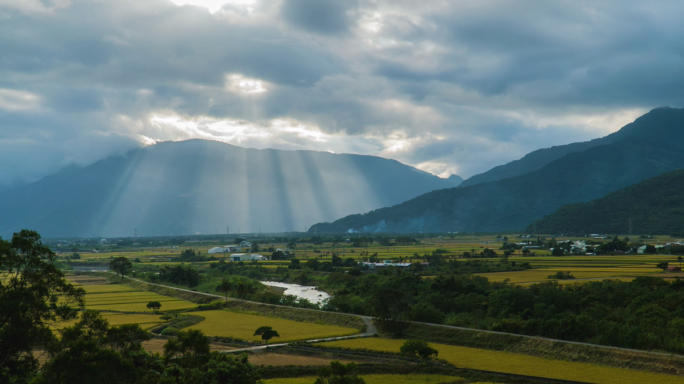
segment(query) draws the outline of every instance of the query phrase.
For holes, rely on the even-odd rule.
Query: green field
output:
[[[463,382],[462,378],[454,376],[427,374],[414,374],[402,375],[380,374],[372,374],[370,375],[360,375],[364,380],[366,384],[429,384],[454,383]],[[296,378],[280,378],[263,380],[263,384],[312,384],[316,379],[316,377],[298,377]]]
[[[286,342],[309,339],[349,335],[358,333],[358,329],[319,324],[299,322],[277,318],[232,312],[223,310],[189,312],[189,315],[203,316],[205,320],[187,329],[198,329],[210,336],[230,337],[238,339],[260,341],[260,336],[253,336],[255,330],[262,326],[270,326],[280,333],[280,338],[273,338],[270,343]]]
[[[430,345],[440,352],[438,357],[458,367],[505,373],[599,384],[633,384],[654,383],[665,384],[684,383],[684,377],[660,374],[580,363],[546,359],[532,356],[495,351],[431,343]],[[385,352],[398,352],[405,340],[372,338],[365,338],[322,343],[318,345],[341,348],[374,350]]]

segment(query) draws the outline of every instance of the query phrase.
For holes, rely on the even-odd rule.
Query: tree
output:
[[[400,348],[400,352],[403,356],[414,357],[420,356],[422,359],[427,360],[438,355],[438,351],[430,347],[426,341],[414,339],[410,339],[405,342]]]
[[[556,246],[557,247],[553,248],[552,253],[553,256],[563,256],[564,252],[563,248]]]
[[[136,324],[130,324],[117,327],[110,327],[107,321],[97,311],[83,311],[80,321],[74,325],[61,331],[62,337],[48,348],[51,358],[42,368],[37,383],[44,384],[56,384],[76,382],[83,383],[100,383],[104,384],[113,383],[138,382],[139,373],[128,355],[143,352],[141,343],[150,339],[149,335]]]
[[[150,309],[151,309],[155,312],[157,312],[161,307],[161,303],[157,301],[151,301],[147,304],[147,308]]]
[[[179,331],[176,335],[176,339],[170,339],[164,346],[164,356],[168,359],[177,359],[185,366],[197,366],[204,362],[208,359],[210,352],[210,339],[199,330],[191,330],[185,331]]]
[[[291,259],[291,264],[287,267],[290,269],[301,269],[301,264],[299,259]]]
[[[668,267],[669,265],[669,263],[665,261],[666,262],[661,262],[656,265],[656,268],[663,269],[664,272]]]
[[[77,316],[78,308],[84,305],[84,291],[69,284],[62,273],[54,264],[57,256],[40,241],[40,236],[36,231],[23,230],[13,235],[11,241],[0,240],[0,282],[0,382],[6,377],[10,383],[26,383],[38,368],[38,361],[32,352],[43,348],[57,341],[50,327],[55,322],[73,319]]]
[[[262,339],[266,342],[266,346],[268,347],[268,341],[274,337],[280,337],[280,336],[277,331],[273,330],[272,327],[267,326],[264,326],[260,327],[255,331],[254,336],[258,336],[260,335]]]
[[[225,296],[225,300],[227,303],[227,300],[228,292],[232,290],[233,286],[233,284],[228,280],[224,278],[218,286],[216,291],[223,292]]]
[[[332,361],[328,367],[319,370],[317,379],[314,384],[365,384],[365,380],[357,375],[351,375],[350,373],[354,371],[357,365],[353,362],[347,364],[343,364],[338,361]]]
[[[109,268],[114,271],[121,275],[121,279],[123,280],[124,275],[129,272],[132,268],[132,263],[125,257],[119,257],[112,260],[109,264]]]

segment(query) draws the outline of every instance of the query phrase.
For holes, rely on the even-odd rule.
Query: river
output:
[[[310,286],[303,286],[296,284],[291,284],[278,282],[262,281],[261,283],[265,285],[283,288],[287,288],[284,293],[286,295],[292,295],[309,300],[311,302],[317,304],[330,297],[328,293],[321,291],[317,290],[316,287]]]

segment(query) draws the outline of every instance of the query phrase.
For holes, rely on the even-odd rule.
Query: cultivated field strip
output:
[[[198,329],[210,336],[230,337],[243,340],[261,341],[260,336],[254,336],[254,330],[261,326],[270,326],[279,332],[281,338],[275,338],[270,342],[285,342],[321,338],[352,335],[358,333],[358,329],[319,324],[299,322],[272,317],[239,313],[221,310],[213,311],[191,312],[187,314],[205,317],[203,321],[187,329]]]
[[[456,383],[464,381],[461,377],[432,374],[410,374],[406,375],[378,374],[373,374],[369,375],[360,375],[364,380],[366,384],[429,384]],[[316,381],[316,377],[298,377],[296,378],[279,378],[263,380],[263,384],[310,384]],[[487,383],[478,383],[485,384]]]
[[[144,302],[136,303],[101,304],[89,305],[86,301],[86,308],[95,310],[104,311],[136,312],[153,312],[147,306],[148,301]],[[160,301],[161,305],[162,305],[160,311],[168,311],[190,309],[197,307],[197,304],[180,300],[173,301]]]
[[[457,367],[504,373],[597,384],[642,384],[647,383],[670,384],[679,384],[684,383],[684,377],[581,363],[547,359],[532,356],[472,348],[430,343],[430,346],[439,351],[438,358],[443,359],[453,364]],[[364,338],[321,343],[318,345],[341,348],[374,350],[384,352],[398,352],[405,340],[394,339]]]

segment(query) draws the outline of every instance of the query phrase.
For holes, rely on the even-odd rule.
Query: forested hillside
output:
[[[629,233],[631,225],[631,233],[644,234],[664,234],[681,233],[684,229],[684,170],[677,170],[639,183],[590,202],[564,205],[560,209],[527,227],[528,232],[533,231],[536,225],[536,233],[543,233],[554,234],[559,233],[576,234],[599,233]]]

